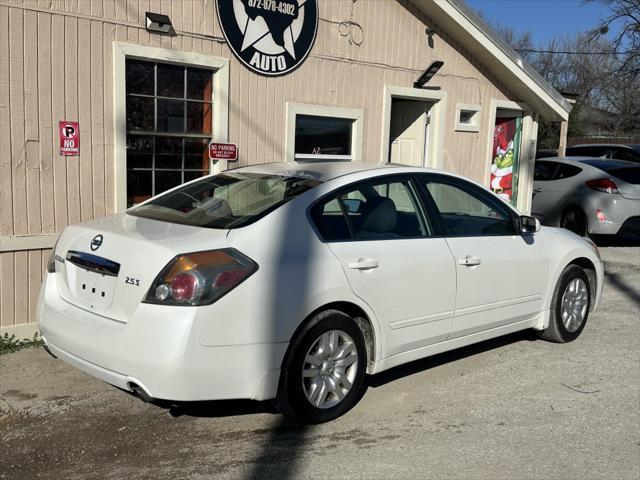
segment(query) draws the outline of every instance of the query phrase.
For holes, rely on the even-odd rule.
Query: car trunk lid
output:
[[[188,226],[137,217],[123,213],[68,227],[61,236],[56,249],[56,280],[61,298],[78,307],[99,315],[126,323],[143,299],[157,275],[169,261],[179,254],[228,247],[226,239],[228,231]]]

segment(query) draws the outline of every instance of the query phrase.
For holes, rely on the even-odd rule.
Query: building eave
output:
[[[491,71],[493,75],[518,97],[518,100],[524,102],[544,118],[551,121],[567,120],[572,106],[565,98],[513,49],[462,0],[412,0],[427,16],[433,20],[485,66]]]

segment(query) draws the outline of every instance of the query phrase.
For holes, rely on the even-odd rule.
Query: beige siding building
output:
[[[391,161],[439,168],[465,175],[504,195],[525,212],[529,209],[538,118],[566,121],[570,106],[458,0],[280,0],[175,0],[0,0],[0,330],[27,336],[37,328],[35,311],[41,278],[57,234],[67,225],[117,212],[167,188],[204,174],[253,163],[324,160],[381,163]],[[78,122],[80,155],[61,155],[60,122]],[[237,143],[238,163],[208,161],[208,142]],[[156,33],[145,12],[167,15],[176,34]],[[431,65],[436,73],[421,86],[413,83]],[[307,53],[296,51],[305,34],[312,39]],[[241,44],[232,45],[232,29],[242,32]],[[284,16],[291,15],[284,33],[277,31]],[[243,62],[239,57],[253,50],[253,58]],[[274,76],[278,69],[290,68],[294,59],[295,68]],[[231,17],[219,18],[223,9],[233,12]],[[254,66],[265,69],[269,75],[256,73]],[[252,17],[262,7],[273,9]]]

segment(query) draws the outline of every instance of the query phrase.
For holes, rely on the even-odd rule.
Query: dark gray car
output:
[[[581,235],[640,235],[640,164],[621,160],[584,157],[560,158],[554,157],[536,160],[534,176],[534,190],[532,202],[532,214],[545,225],[564,227]]]

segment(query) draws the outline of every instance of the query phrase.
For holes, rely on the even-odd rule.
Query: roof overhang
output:
[[[462,0],[412,0],[427,16],[433,20],[478,60],[484,66],[489,69],[494,77],[501,82],[519,98],[515,99],[526,103],[532,110],[548,120],[555,121],[567,120],[572,105],[531,66],[527,63],[505,42]]]

